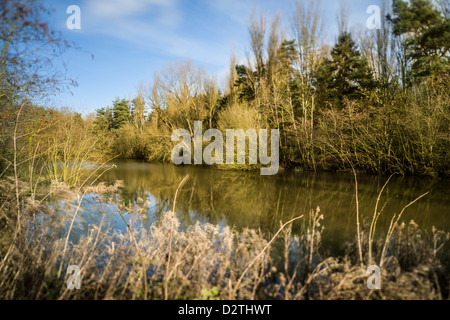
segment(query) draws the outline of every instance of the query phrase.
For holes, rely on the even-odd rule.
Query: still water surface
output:
[[[184,228],[198,221],[230,226],[239,229],[246,227],[275,232],[283,221],[302,214],[307,214],[318,207],[324,216],[323,246],[331,254],[342,253],[345,241],[354,241],[356,228],[355,221],[355,186],[353,174],[318,173],[291,171],[285,170],[274,176],[261,176],[259,172],[225,171],[209,167],[191,166],[177,166],[170,164],[153,164],[136,161],[118,161],[114,163],[117,167],[109,171],[101,178],[104,183],[112,184],[117,180],[123,181],[123,186],[120,190],[116,201],[130,208],[140,208],[139,212],[129,213],[142,215],[147,226],[156,221],[163,212],[171,209],[175,191],[182,179],[189,173],[188,180],[179,192],[176,205],[176,212]],[[413,220],[423,229],[430,230],[434,226],[445,231],[450,232],[449,205],[450,182],[416,177],[399,177],[393,177],[384,191],[379,208],[386,203],[377,231],[381,233],[386,229],[393,214],[400,212],[403,207],[420,195],[429,191],[429,195],[417,202],[406,210],[403,216],[403,221]],[[363,218],[372,217],[377,195],[386,181],[387,176],[372,176],[360,174],[358,178],[358,194],[360,211]],[[301,226],[294,224],[294,232]]]

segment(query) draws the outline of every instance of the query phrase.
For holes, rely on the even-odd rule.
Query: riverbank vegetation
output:
[[[280,129],[280,154],[283,165],[313,170],[358,170],[370,172],[446,176],[449,169],[449,108],[448,13],[423,0],[393,1],[392,15],[383,15],[382,28],[367,34],[352,33],[343,18],[340,24],[340,35],[330,49],[321,36],[321,13],[313,2],[298,4],[293,19],[293,34],[282,34],[281,17],[273,17],[269,28],[265,14],[252,16],[249,28],[251,54],[245,63],[231,56],[227,86],[221,89],[216,79],[191,62],[174,63],[155,75],[152,85],[143,87],[132,101],[117,98],[111,107],[98,108],[96,115],[84,117],[69,110],[44,108],[46,97],[77,84],[58,73],[52,61],[75,44],[66,42],[44,22],[47,11],[37,0],[3,1],[0,7],[0,232],[0,299],[324,299],[355,298],[394,299],[399,298],[448,299],[448,267],[440,255],[448,234],[435,229],[423,231],[413,222],[403,223],[396,214],[387,233],[375,232],[378,217],[383,210],[375,208],[374,219],[368,228],[358,221],[355,240],[347,244],[347,253],[340,257],[324,255],[321,249],[322,226],[327,223],[319,209],[304,212],[302,217],[281,226],[276,236],[251,229],[238,230],[200,222],[185,229],[180,229],[175,206],[148,229],[141,227],[140,215],[125,215],[113,200],[120,183],[108,187],[104,194],[96,181],[110,167],[107,161],[117,156],[155,161],[169,161],[173,143],[169,138],[174,129],[186,128],[193,136],[193,121],[200,120],[209,128]],[[88,224],[88,231],[76,235],[73,229],[79,220],[83,199],[91,194],[103,210],[98,224]],[[367,266],[372,263],[383,264],[382,291],[369,291],[365,284]],[[72,291],[66,285],[68,265],[79,265],[83,275],[81,289]],[[129,228],[123,231],[113,230],[111,209],[125,221]]]
[[[352,166],[361,172],[384,174],[394,173],[440,177],[448,175],[450,142],[450,113],[448,88],[450,83],[448,37],[450,25],[446,9],[423,0],[407,2],[395,0],[392,7],[382,7],[380,29],[356,31],[348,23],[344,9],[339,20],[339,34],[332,44],[323,35],[323,14],[319,5],[311,1],[299,1],[289,20],[291,25],[285,26],[280,15],[271,17],[255,11],[249,22],[249,55],[244,59],[231,56],[227,79],[218,79],[191,61],[175,62],[156,72],[151,81],[144,79],[134,99],[116,98],[110,106],[99,107],[95,114],[84,117],[66,110],[50,110],[36,106],[36,98],[77,84],[56,74],[41,74],[43,69],[51,70],[52,55],[47,49],[25,61],[18,43],[5,42],[2,58],[3,99],[1,116],[3,120],[0,171],[5,171],[9,166],[12,133],[18,110],[22,109],[21,124],[31,122],[28,152],[44,153],[39,134],[54,129],[53,142],[53,157],[76,160],[86,159],[94,155],[169,162],[174,144],[170,138],[175,129],[186,129],[194,137],[194,121],[203,121],[203,129],[280,129],[280,163],[283,168],[293,167],[304,170],[351,171]],[[27,31],[39,16],[38,7],[17,32],[17,40],[31,32],[31,40],[51,46],[56,55],[73,46],[47,33],[46,24],[38,31]],[[72,142],[65,135],[85,142],[85,155],[61,154]],[[226,165],[219,168],[254,169],[253,165]],[[7,40],[10,25],[4,23],[3,31]],[[82,130],[82,139],[75,130]],[[36,71],[26,66],[38,66]]]
[[[232,56],[226,86],[220,87],[217,80],[192,62],[177,62],[156,73],[152,82],[147,86],[143,86],[134,100],[116,98],[111,107],[98,108],[95,122],[98,132],[108,135],[111,142],[111,154],[119,153],[125,158],[168,161],[174,144],[169,139],[175,129],[187,129],[193,137],[193,121],[203,121],[205,130],[210,128],[227,129],[271,128],[280,130],[280,159],[283,167],[298,167],[308,170],[323,170],[338,171],[351,169],[351,164],[360,171],[375,173],[392,173],[439,176],[447,175],[449,166],[449,95],[448,88],[450,83],[448,39],[450,24],[445,8],[435,7],[428,1],[419,0],[408,3],[396,0],[391,8],[383,7],[380,30],[352,31],[343,13],[340,21],[338,38],[330,46],[324,40],[322,27],[323,17],[319,6],[313,2],[299,2],[293,14],[289,33],[284,33],[281,16],[270,17],[255,12],[249,23],[250,53],[245,61]]]
[[[81,198],[65,205],[61,210],[46,208],[47,215],[33,216],[35,208],[26,207],[30,217],[21,221],[21,231],[7,252],[3,252],[0,267],[0,298],[6,299],[253,299],[447,299],[449,292],[448,272],[442,262],[442,249],[450,235],[435,229],[423,231],[413,221],[396,223],[395,233],[375,238],[370,237],[372,228],[361,228],[360,238],[346,244],[346,256],[324,256],[321,246],[321,235],[327,222],[319,208],[284,223],[275,234],[265,234],[253,229],[238,230],[228,227],[199,222],[181,230],[179,220],[173,211],[166,212],[149,229],[143,228],[140,216],[128,214],[116,205],[110,206],[130,227],[122,231],[113,230],[111,209],[100,213],[99,224],[92,225],[75,240],[72,227],[79,211]],[[367,266],[374,263],[381,266],[381,290],[368,290],[367,285]],[[70,274],[65,274],[69,265],[79,265],[82,277],[80,290],[69,290],[66,285]],[[102,192],[98,187],[95,196],[102,208],[117,191],[118,185]],[[359,256],[359,245],[363,249]]]

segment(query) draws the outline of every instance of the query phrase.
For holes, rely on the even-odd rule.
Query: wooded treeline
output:
[[[142,84],[134,99],[115,98],[111,106],[100,107],[95,114],[82,119],[80,115],[67,110],[53,110],[35,107],[33,97],[55,92],[77,84],[49,72],[52,59],[73,45],[62,40],[41,20],[45,10],[36,5],[22,5],[28,1],[6,1],[2,15],[1,96],[2,137],[0,167],[2,174],[13,168],[14,127],[18,136],[29,135],[27,139],[22,139],[15,148],[30,158],[37,154],[56,162],[82,161],[117,156],[154,161],[169,161],[174,142],[169,138],[174,130],[184,128],[193,133],[193,121],[203,121],[204,129],[280,129],[280,159],[282,167],[295,167],[307,170],[348,170],[352,166],[364,172],[446,176],[449,172],[450,123],[449,100],[449,48],[450,40],[449,1],[412,0],[408,1],[395,0],[381,8],[381,28],[372,30],[365,28],[354,32],[347,20],[348,12],[343,8],[338,20],[339,36],[331,46],[324,37],[324,17],[320,3],[313,1],[298,1],[288,20],[290,25],[285,26],[280,13],[272,17],[254,11],[248,27],[250,54],[243,60],[231,55],[228,75],[224,85],[202,67],[190,61],[173,63],[155,74],[149,85]],[[33,43],[43,44],[35,54],[23,54],[33,48]]]
[[[149,87],[141,89],[134,100],[116,99],[112,106],[98,109],[96,120],[96,133],[107,135],[112,153],[119,153],[126,158],[168,161],[173,145],[169,138],[174,129],[185,128],[193,134],[193,120],[203,120],[204,130],[211,128],[227,129],[238,128],[276,128],[280,130],[281,163],[286,167],[293,166],[314,170],[338,170],[350,168],[350,163],[360,170],[379,173],[398,172],[402,174],[436,175],[448,173],[449,155],[449,59],[450,27],[448,1],[441,2],[441,6],[436,6],[426,0],[413,0],[408,3],[400,0],[394,0],[391,8],[384,6],[382,10],[381,29],[350,32],[344,7],[339,20],[339,36],[331,48],[324,42],[322,10],[316,2],[299,1],[291,19],[290,34],[283,33],[281,15],[272,17],[270,25],[265,14],[253,14],[249,25],[250,53],[245,63],[239,64],[237,58],[232,55],[225,90],[220,90],[216,79],[191,62],[172,64],[157,74]]]

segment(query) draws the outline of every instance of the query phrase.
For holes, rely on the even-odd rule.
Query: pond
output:
[[[115,200],[130,208],[140,208],[139,213],[129,211],[130,214],[141,214],[147,227],[158,219],[162,213],[171,210],[176,189],[185,176],[190,175],[178,194],[175,210],[184,229],[198,221],[231,226],[239,230],[246,227],[274,233],[278,230],[280,223],[302,214],[306,216],[319,206],[324,218],[322,222],[325,228],[322,241],[323,247],[330,254],[342,254],[346,241],[354,241],[356,232],[356,204],[354,175],[347,173],[319,173],[284,170],[273,176],[261,176],[259,172],[227,171],[203,166],[177,166],[170,164],[156,164],[138,161],[114,161],[117,167],[105,173],[99,180],[111,185],[118,180],[124,181]],[[403,215],[402,221],[414,220],[423,230],[430,230],[434,226],[444,231],[450,231],[450,223],[448,215],[450,182],[426,178],[394,176],[385,189],[381,198],[379,209],[384,206],[376,232],[382,233],[386,230],[394,213],[399,213],[403,207],[425,192],[430,193],[406,209]],[[359,174],[358,179],[358,197],[362,223],[370,223],[378,194],[388,177]],[[300,221],[293,225],[294,231],[299,228]],[[116,220],[120,225],[120,216]]]

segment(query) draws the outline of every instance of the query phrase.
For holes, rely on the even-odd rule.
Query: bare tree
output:
[[[152,108],[157,114],[160,120],[172,130],[179,128],[188,128],[193,136],[193,122],[196,120],[204,120],[208,118],[209,112],[204,102],[205,90],[204,85],[205,73],[203,69],[193,64],[193,61],[189,61],[169,64],[165,70],[155,75],[153,86],[149,93],[150,104]]]
[[[320,2],[310,0],[308,1],[305,0],[296,2],[296,9],[292,18],[291,27],[294,38],[297,44],[298,57],[296,65],[299,81],[299,100],[302,110],[302,131],[310,147],[306,146],[306,150],[302,150],[302,155],[311,159],[314,167],[315,166],[311,148],[312,146],[314,119],[314,115],[316,108],[315,102],[316,94],[313,89],[313,74],[316,71],[323,56],[323,40],[322,36],[324,23],[322,10]],[[294,120],[294,128],[298,127]]]
[[[132,110],[133,122],[137,130],[141,135],[142,133],[144,128],[145,122],[145,114],[146,112],[145,107],[146,103],[144,98],[142,85],[141,85],[138,91],[136,98],[132,100],[132,105],[133,109]]]
[[[46,21],[50,13],[39,0],[2,0],[0,4],[0,97],[1,101],[10,103],[16,99],[28,96],[39,96],[71,88],[67,85],[76,85],[75,81],[66,79],[60,67],[55,65],[55,61],[62,64],[61,55],[66,49],[76,46],[75,44],[63,41],[59,33],[53,30]]]
[[[336,18],[337,18],[338,28],[339,34],[341,34],[349,31],[348,28],[348,23],[350,12],[350,7],[347,0],[340,0],[340,8]]]
[[[255,62],[256,75],[258,79],[262,79],[264,72],[264,56],[265,40],[266,26],[267,20],[262,10],[258,18],[256,10],[252,14],[250,22],[249,31],[251,48]]]
[[[227,87],[225,93],[229,98],[229,100],[231,104],[235,104],[236,103],[238,98],[238,94],[236,84],[237,79],[238,81],[238,76],[236,71],[237,61],[236,57],[234,52],[232,52],[230,60],[229,70],[229,74],[227,76]]]

